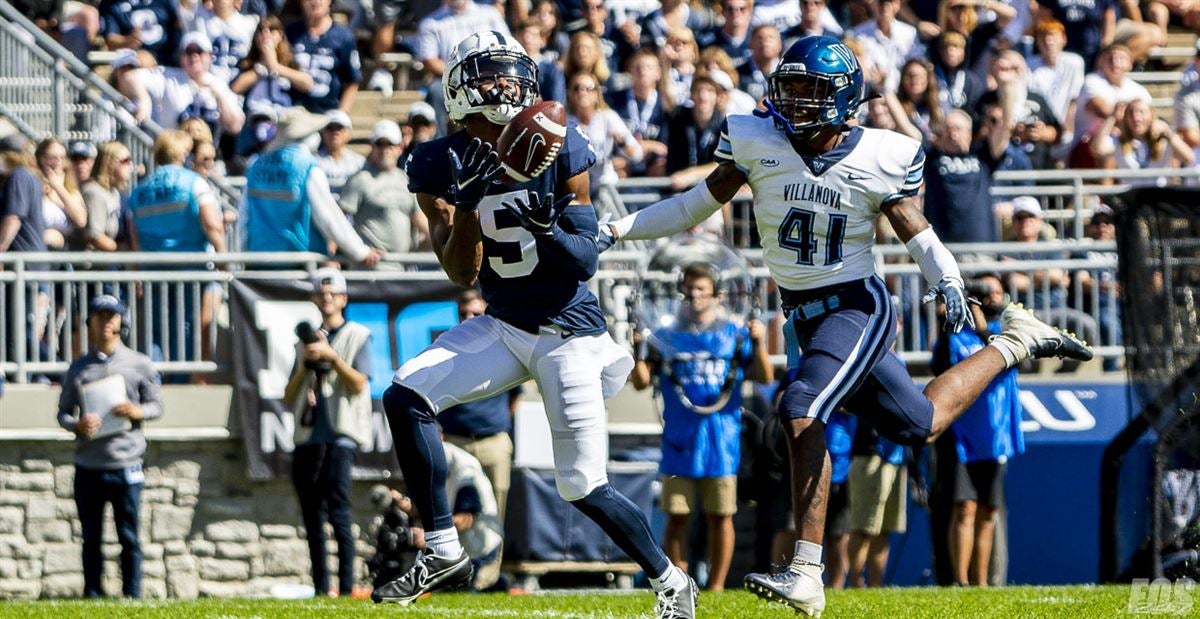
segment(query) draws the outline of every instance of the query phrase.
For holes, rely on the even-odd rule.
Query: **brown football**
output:
[[[552,165],[563,145],[566,134],[566,113],[563,105],[555,101],[541,101],[523,110],[505,126],[497,142],[497,151],[509,181],[515,183],[523,183],[542,174]]]

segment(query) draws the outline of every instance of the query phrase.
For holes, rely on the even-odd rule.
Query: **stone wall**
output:
[[[284,583],[311,584],[309,560],[298,503],[288,480],[265,482],[248,480],[241,439],[223,440],[152,442],[146,455],[145,486],[142,496],[140,536],[144,554],[143,595],[147,598],[252,595],[266,592],[274,585]],[[7,441],[0,442],[0,599],[80,596],[83,586],[80,527],[73,498],[74,444],[70,441]],[[364,563],[373,551],[366,534],[374,514],[367,497],[371,482],[355,482],[353,489],[355,531],[358,538],[356,576],[361,583],[369,580]],[[104,520],[105,591],[110,595],[121,593],[118,560],[120,550],[109,507]],[[328,525],[331,585],[336,587],[336,548]]]

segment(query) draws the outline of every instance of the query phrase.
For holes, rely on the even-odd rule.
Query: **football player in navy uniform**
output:
[[[1083,341],[1043,323],[1018,305],[1007,306],[1002,317],[1003,330],[987,346],[929,383],[922,393],[896,357],[886,354],[895,338],[895,318],[889,292],[876,272],[872,251],[875,221],[885,215],[931,286],[923,301],[945,299],[948,328],[956,332],[971,321],[958,264],[933,231],[914,200],[923,182],[924,154],[920,143],[892,131],[859,127],[850,122],[864,97],[863,73],[853,53],[837,39],[812,35],[792,44],[770,77],[766,110],[728,118],[716,152],[717,168],[697,187],[602,227],[599,245],[603,251],[616,239],[649,239],[680,232],[706,219],[747,183],[751,188],[764,259],[781,292],[790,365],[798,367],[798,379],[787,388],[780,403],[789,442],[794,513],[798,540],[790,567],[780,574],[750,574],[745,586],[765,599],[783,602],[813,617],[826,607],[821,574],[822,544],[831,469],[823,432],[828,418],[841,404],[854,411],[873,411],[869,420],[887,439],[906,445],[922,445],[944,432],[996,375],[1030,357],[1064,356],[1084,360],[1094,355]]]
[[[693,618],[696,586],[682,570],[671,565],[652,537],[646,515],[607,481],[608,443],[604,400],[620,389],[634,364],[629,354],[609,337],[604,313],[586,284],[598,267],[596,211],[589,201],[588,172],[595,158],[583,133],[571,125],[558,157],[543,174],[523,183],[505,186],[495,182],[504,171],[493,148],[504,126],[538,98],[536,65],[514,38],[493,31],[469,35],[451,54],[443,80],[448,115],[466,129],[417,146],[408,165],[409,187],[428,219],[434,250],[450,280],[468,287],[478,282],[488,306],[486,315],[463,322],[438,338],[428,349],[401,365],[383,399],[405,481],[426,529],[427,549],[408,573],[374,591],[374,601],[407,604],[427,592],[466,583],[471,577],[471,563],[458,540],[445,490],[446,460],[434,417],[447,407],[500,394],[532,378],[539,387],[550,423],[558,493],[597,524],[647,573],[657,594],[657,618]]]

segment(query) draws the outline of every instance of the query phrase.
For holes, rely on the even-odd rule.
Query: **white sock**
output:
[[[820,565],[823,551],[823,547],[819,544],[814,543],[802,540],[798,540],[795,545],[795,552],[794,559],[806,563],[814,565]]]
[[[661,591],[669,589],[679,590],[687,585],[687,576],[678,566],[671,565],[665,573],[656,578],[652,577],[649,579],[653,589],[656,591]]]
[[[1006,368],[1011,368],[1017,365],[1021,360],[1023,351],[1018,350],[1018,345],[1011,340],[1001,334],[990,338],[988,345],[994,348],[1001,353],[1006,364]]]
[[[428,550],[435,555],[446,558],[454,558],[460,556],[463,551],[456,528],[448,528],[431,532],[426,532],[425,539]]]

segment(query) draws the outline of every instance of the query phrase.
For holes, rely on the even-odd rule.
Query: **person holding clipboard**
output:
[[[121,550],[120,561],[123,595],[132,598],[140,598],[142,553],[138,533],[141,494],[144,484],[143,461],[147,443],[141,429],[144,422],[162,416],[161,378],[152,366],[150,358],[123,345],[122,338],[126,331],[124,306],[115,296],[101,295],[92,299],[88,307],[87,330],[91,350],[70,366],[63,381],[58,410],[59,425],[77,436],[74,491],[83,537],[84,598],[103,597],[101,581],[103,572],[102,539],[104,505],[111,502]]]

